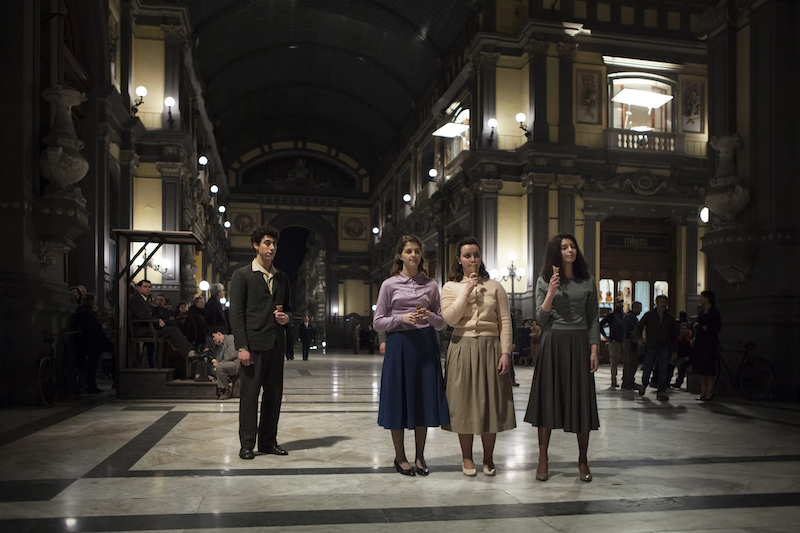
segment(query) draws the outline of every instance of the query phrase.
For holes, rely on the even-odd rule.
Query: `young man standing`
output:
[[[299,326],[299,335],[302,346],[302,361],[308,361],[310,348],[311,343],[313,339],[313,328],[309,320],[309,318],[306,314],[303,321]]]
[[[626,313],[623,319],[623,333],[624,341],[622,347],[623,373],[622,376],[622,389],[633,390],[639,390],[639,386],[635,382],[635,376],[639,366],[638,351],[638,346],[635,335],[635,329],[638,322],[638,317],[641,313],[642,309],[642,304],[636,300],[632,305],[630,310]]]
[[[259,452],[277,455],[289,455],[277,442],[277,429],[282,398],[285,343],[284,326],[289,323],[291,310],[290,286],[286,274],[277,270],[273,264],[280,235],[279,231],[269,226],[261,226],[252,233],[251,240],[256,256],[252,263],[238,269],[233,273],[230,285],[230,318],[235,344],[242,367],[240,373],[241,386],[239,419],[241,448],[239,455],[241,459],[253,459],[257,439]],[[261,418],[258,422],[258,398],[262,388]]]
[[[624,340],[623,324],[624,320],[623,308],[624,304],[623,300],[616,299],[614,311],[605,316],[600,323],[600,329],[605,335],[605,329],[607,325],[611,331],[607,336],[610,340],[610,352],[611,388],[618,388],[617,378],[618,372],[618,366],[621,360],[622,347]]]
[[[668,401],[669,397],[665,393],[670,380],[669,370],[670,352],[673,360],[677,358],[677,334],[675,317],[667,311],[669,300],[666,295],[659,295],[656,299],[656,309],[652,310],[645,314],[635,328],[635,334],[638,344],[645,348],[645,358],[642,383],[638,394],[643,397],[653,369],[658,364],[659,376],[657,388],[657,400],[662,401]],[[646,341],[643,337],[644,332]]]

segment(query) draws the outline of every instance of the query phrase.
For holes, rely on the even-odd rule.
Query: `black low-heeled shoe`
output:
[[[394,463],[394,465],[398,473],[400,473],[403,475],[410,476],[414,476],[416,475],[413,467],[407,470],[403,469],[399,464],[397,460],[395,458]]]
[[[705,402],[709,402],[713,400],[715,395],[716,394],[712,394],[710,397],[706,398],[701,398],[701,401]]]
[[[429,475],[429,470],[427,466],[427,465],[423,467],[416,466],[416,462],[415,461],[414,469],[417,475],[421,476],[425,476]]]

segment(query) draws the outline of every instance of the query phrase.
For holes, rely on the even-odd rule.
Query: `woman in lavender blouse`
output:
[[[391,276],[381,285],[373,323],[374,330],[387,332],[385,354],[382,372],[378,424],[391,431],[395,452],[394,466],[403,475],[429,475],[424,456],[424,450],[428,427],[446,426],[450,424],[438,343],[434,329],[441,330],[445,325],[441,311],[439,290],[435,281],[427,277],[420,239],[413,235],[404,235],[399,239]],[[416,456],[414,468],[406,458],[404,443],[404,428],[415,431]]]

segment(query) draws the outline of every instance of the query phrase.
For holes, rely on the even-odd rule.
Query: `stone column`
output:
[[[157,165],[157,171],[162,175],[162,231],[177,231],[181,229],[183,216],[182,201],[183,197],[182,178],[186,170],[185,163],[161,163]],[[173,290],[177,289],[176,285],[180,284],[181,258],[177,245],[163,245],[159,252],[162,258],[167,259],[171,265],[162,276],[162,285],[168,285]],[[164,148],[175,148],[168,146]]]
[[[502,179],[481,179],[473,185],[474,202],[473,233],[481,242],[484,259],[484,263],[489,270],[502,267],[498,263],[497,251],[498,219],[498,193],[503,187]]]
[[[499,144],[495,134],[491,148],[488,144],[492,129],[488,126],[488,119],[495,118],[496,112],[496,66],[501,54],[481,51],[473,59],[473,64],[478,77],[477,94],[473,93],[472,99],[476,108],[472,110],[477,113],[471,116],[471,124],[480,125],[480,129],[475,128],[476,136],[473,141],[477,143],[477,148],[490,148],[496,149]]]
[[[532,140],[539,142],[549,142],[549,126],[547,122],[547,53],[551,43],[545,40],[530,39],[525,47],[529,60],[529,129],[532,133]]]
[[[559,207],[558,218],[558,227],[560,233],[568,233],[574,235],[575,231],[575,198],[582,181],[580,176],[570,175],[558,175],[558,203]]]
[[[560,144],[575,144],[575,130],[573,122],[573,102],[574,98],[573,83],[573,63],[579,44],[562,42],[558,44],[560,60],[559,61],[559,130],[558,139]]]
[[[120,88],[123,102],[129,110],[133,105],[135,97],[135,89],[132,85],[133,51],[133,27],[137,14],[137,9],[131,0],[122,0],[121,4],[120,23],[120,37],[118,46],[120,46],[120,64],[118,67],[120,70]]]
[[[532,271],[528,279],[528,286],[526,290],[530,291],[534,289],[538,273],[543,263],[545,252],[549,239],[549,186],[554,182],[554,175],[530,172],[522,179],[527,191],[528,209],[528,263]]]
[[[598,236],[597,223],[602,222],[610,218],[610,214],[606,212],[593,211],[584,209],[584,241],[583,250],[584,256],[589,266],[590,271],[598,282],[600,278],[600,261],[598,260],[597,237]]]
[[[180,85],[181,73],[184,67],[183,62],[183,51],[186,40],[186,31],[180,26],[162,25],[161,29],[165,37],[165,66],[164,93],[165,97],[173,97],[176,105],[171,109],[171,120],[169,111],[165,106],[162,115],[162,129],[181,130],[181,116],[182,104],[189,104],[181,102],[181,89]]]
[[[698,262],[698,217],[690,216],[685,219],[686,232],[685,253],[686,262],[685,266],[686,280],[686,309],[689,315],[692,316],[699,303],[697,266]]]

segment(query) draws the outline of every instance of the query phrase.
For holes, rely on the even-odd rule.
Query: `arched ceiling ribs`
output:
[[[299,147],[295,147],[262,153],[252,158],[235,170],[237,174],[243,173],[260,164],[275,160],[290,158],[300,158],[315,159],[329,165],[339,169],[355,181],[353,182],[358,188],[359,180],[365,177],[359,174],[359,169],[363,168],[357,160],[359,166],[355,168],[334,155],[307,148]]]
[[[281,135],[285,139],[295,139],[299,137],[305,140],[310,140],[304,132],[325,132],[333,140],[342,139],[344,133],[353,141],[344,145],[343,153],[353,155],[360,154],[364,151],[380,154],[386,147],[377,145],[370,133],[354,129],[350,125],[342,123],[341,117],[332,115],[317,114],[313,116],[297,113],[286,114],[263,117],[245,124],[233,131],[228,135],[223,136],[221,132],[219,137],[220,143],[229,149],[238,144],[234,142],[254,128],[259,128],[256,132],[258,138],[256,142],[266,143],[268,138],[275,139],[269,142],[277,142]],[[285,122],[291,119],[299,119],[303,121],[302,131],[289,132]],[[266,125],[277,122],[274,136]],[[246,144],[253,144],[252,141]]]
[[[354,161],[359,165],[356,169],[359,173],[362,169],[370,175],[378,160],[377,153],[373,150],[363,147],[356,147],[356,142],[346,146],[342,144],[343,137],[324,132],[320,134],[303,136],[299,135],[288,136],[284,133],[279,133],[245,143],[241,142],[231,146],[229,151],[237,155],[232,158],[226,158],[225,165],[229,170],[236,170],[230,166],[238,162],[240,166],[247,164],[240,161],[241,157],[255,149],[262,148],[266,145],[273,146],[279,143],[314,143],[326,146],[331,150],[335,150],[335,154],[328,154],[332,158],[339,160],[340,154]],[[311,149],[295,146],[264,152],[255,157],[261,157],[266,154],[279,154],[302,150],[306,152],[315,151]]]
[[[388,116],[383,109],[360,97],[337,87],[315,82],[290,82],[281,84],[262,86],[258,87],[244,94],[236,97],[236,102],[220,110],[216,115],[224,123],[225,118],[233,109],[245,104],[250,100],[257,97],[266,98],[270,92],[291,89],[297,89],[301,91],[305,89],[315,89],[330,92],[344,96],[362,105],[375,113],[396,131],[403,124],[397,124],[395,120]]]
[[[405,90],[411,99],[416,99],[417,95],[409,84],[387,65],[375,59],[363,55],[357,51],[350,48],[310,41],[305,42],[285,43],[263,47],[246,52],[234,57],[218,69],[207,73],[206,78],[209,91],[225,72],[251,59],[262,56],[267,56],[277,51],[304,48],[312,48],[331,51],[354,57],[375,68],[387,76],[394,82]]]
[[[415,36],[427,47],[439,57],[444,53],[434,42],[428,39],[424,29],[402,13],[373,0],[350,0],[346,3],[339,0],[332,0],[327,4],[321,0],[293,0],[293,11],[305,8],[310,12],[323,11],[339,16],[352,19],[374,27],[368,17],[354,17],[359,13],[367,12],[380,13],[379,17],[392,20],[409,35]],[[194,33],[198,35],[207,30],[210,24],[219,24],[240,12],[260,3],[266,3],[265,0],[242,0],[223,7],[214,13],[194,23]],[[354,4],[361,4],[363,8],[362,12],[352,8]],[[270,1],[271,6],[275,3]],[[334,5],[336,9],[331,9]]]

